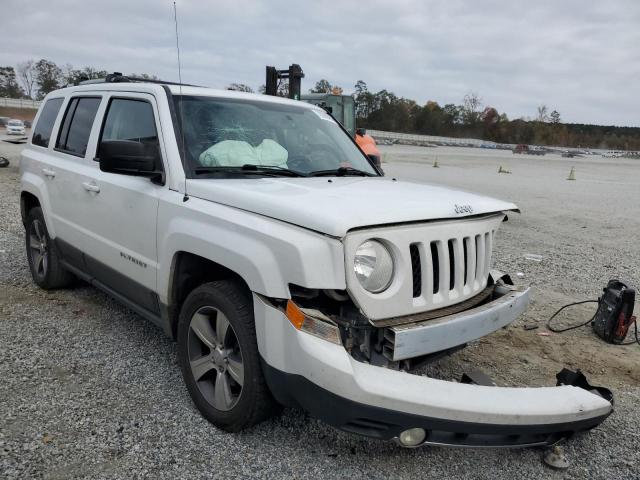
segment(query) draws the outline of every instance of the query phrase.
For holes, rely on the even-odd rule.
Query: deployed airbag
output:
[[[288,158],[288,151],[272,139],[265,139],[255,148],[246,141],[230,140],[225,140],[214,145],[206,150],[200,155],[199,160],[202,166],[241,166],[246,164],[257,165],[286,166]]]

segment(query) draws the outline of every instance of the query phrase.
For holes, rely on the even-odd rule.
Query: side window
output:
[[[63,98],[54,98],[46,101],[43,107],[37,123],[35,126],[32,138],[32,144],[43,147],[48,147],[54,124],[61,106],[63,102]]]
[[[95,117],[101,98],[97,97],[75,97],[69,102],[56,144],[56,149],[77,156],[84,156]]]
[[[148,102],[143,100],[115,98],[111,100],[108,107],[102,132],[101,141],[116,140],[125,140],[141,142],[150,146],[158,146],[158,140],[152,105]]]

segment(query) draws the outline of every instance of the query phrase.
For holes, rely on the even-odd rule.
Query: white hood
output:
[[[462,217],[517,209],[515,204],[488,197],[435,185],[393,180],[387,177],[324,177],[310,178],[269,177],[263,178],[229,179],[193,179],[187,181],[187,191],[189,195],[263,215],[333,236],[342,237],[351,229],[369,226]]]

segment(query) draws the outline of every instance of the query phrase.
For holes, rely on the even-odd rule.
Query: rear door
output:
[[[80,266],[80,259],[76,253],[92,243],[91,235],[82,223],[83,211],[86,207],[84,201],[85,193],[82,187],[83,175],[90,166],[91,161],[88,157],[87,150],[96,116],[103,97],[99,94],[86,94],[69,96],[63,107],[64,114],[58,127],[53,150],[49,156],[51,164],[42,170],[50,186],[51,207],[57,242],[65,259]]]
[[[98,158],[94,158],[88,177],[83,182],[85,196],[82,223],[92,234],[94,241],[84,249],[90,274],[110,289],[156,316],[159,312],[159,305],[155,294],[157,265],[156,230],[159,195],[165,187],[152,182],[150,178],[100,171]],[[155,146],[165,159],[155,98],[151,94],[113,92],[105,100],[104,113],[101,117],[95,143],[91,147],[94,157],[101,140],[124,140],[140,142]]]

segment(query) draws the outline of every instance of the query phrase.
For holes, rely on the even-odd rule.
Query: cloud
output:
[[[565,1],[422,1],[418,0],[368,1],[343,0],[337,4],[317,1],[296,2],[280,0],[219,0],[212,2],[177,0],[183,76],[185,82],[223,88],[233,82],[246,83],[256,88],[264,82],[264,65],[283,67],[299,62],[306,74],[302,88],[309,88],[322,77],[350,91],[357,80],[365,80],[371,90],[385,89],[422,103],[431,98],[441,103],[458,103],[469,90],[478,91],[486,103],[513,117],[532,116],[540,103],[559,111],[565,121],[640,126],[640,99],[635,91],[640,72],[640,4],[633,0],[601,2]],[[5,0],[3,10],[3,48],[0,63],[13,65],[28,58],[48,58],[60,64],[89,65],[113,71],[150,73],[169,80],[177,80],[172,0],[115,0],[108,2],[73,0],[55,1]]]

